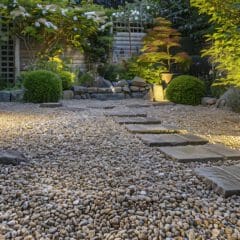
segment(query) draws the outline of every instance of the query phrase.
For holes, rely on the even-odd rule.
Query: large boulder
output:
[[[219,108],[228,108],[234,110],[232,111],[240,112],[240,88],[237,88],[231,87],[219,98],[216,104],[216,107]]]
[[[74,92],[71,90],[67,90],[63,91],[63,99],[66,100],[70,100],[74,98]]]
[[[133,86],[142,87],[148,86],[147,85],[146,79],[145,81],[144,79],[137,76],[135,77],[134,78],[131,82],[132,87]]]
[[[9,91],[0,91],[0,102],[10,102],[11,100],[11,92]]]
[[[104,79],[104,78],[100,76],[96,78],[93,83],[93,87],[102,88],[108,88],[112,87],[112,83],[108,80]]]
[[[88,88],[83,86],[73,86],[72,89],[73,90],[75,95],[82,94],[83,93],[87,93],[88,92]]]

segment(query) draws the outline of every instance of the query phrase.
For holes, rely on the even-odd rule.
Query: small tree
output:
[[[165,71],[171,72],[173,63],[174,65],[179,63],[184,64],[188,64],[190,59],[186,52],[180,52],[176,51],[180,48],[180,33],[176,30],[171,27],[171,22],[163,18],[160,17],[155,19],[154,23],[154,27],[150,30],[149,30],[147,34],[144,38],[144,45],[142,49],[143,54],[138,57],[140,62],[152,63],[163,67]]]

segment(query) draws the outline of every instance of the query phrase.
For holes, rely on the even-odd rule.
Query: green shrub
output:
[[[88,73],[84,73],[80,75],[78,79],[78,84],[83,86],[90,87],[93,85],[94,80],[93,76],[92,76]]]
[[[227,106],[233,110],[235,112],[239,112],[240,114],[240,88],[233,88],[228,95],[227,100]]]
[[[171,81],[166,90],[166,95],[167,99],[173,102],[178,103],[191,105],[195,105],[200,104],[201,100],[205,93],[205,86],[203,82],[197,78],[189,75],[183,75],[175,78]]]
[[[215,81],[211,86],[211,93],[213,96],[218,98],[226,92],[229,87],[229,86],[224,83],[219,81]]]
[[[60,99],[62,91],[62,83],[59,77],[59,76],[52,72],[44,70],[39,70],[35,71],[31,71],[24,74],[24,78],[23,83],[25,90],[24,99],[29,102],[37,103],[46,102],[56,102]]]
[[[60,78],[62,81],[62,86],[63,90],[68,90],[73,86],[75,79],[76,75],[75,77],[75,74],[67,71],[60,71],[58,74]]]

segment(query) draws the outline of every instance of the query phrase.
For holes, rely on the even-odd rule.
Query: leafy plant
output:
[[[76,75],[73,73],[66,71],[60,71],[58,74],[58,75],[62,81],[62,86],[63,90],[69,90],[73,85],[75,81]]]
[[[143,53],[144,54],[140,55],[138,61],[141,62],[149,63],[153,64],[157,64],[164,68],[164,72],[165,71],[171,72],[172,68],[172,65],[181,64],[188,66],[190,62],[190,58],[186,52],[181,52],[177,51],[180,46],[180,33],[176,30],[171,27],[171,22],[163,18],[160,17],[155,19],[154,26],[151,30],[149,30],[147,34],[144,38],[144,45],[142,49]]]
[[[168,86],[166,90],[166,95],[167,99],[173,102],[178,103],[192,105],[196,105],[201,103],[201,98],[204,96],[205,92],[205,86],[203,82],[197,78],[189,75],[182,75],[173,79]]]
[[[98,71],[99,75],[110,81],[116,81],[120,79],[128,79],[126,72],[127,71],[123,64],[104,64],[106,65],[101,65],[98,67]]]
[[[240,25],[240,5],[239,1],[233,0],[227,0],[223,1],[215,0],[211,1],[205,0],[191,0],[191,4],[196,7],[197,7],[200,13],[209,15],[210,21],[214,27],[214,31],[206,36],[210,47],[206,49],[202,52],[204,56],[208,56],[214,65],[219,74],[217,80],[226,86],[240,86],[240,41],[239,43],[240,35],[239,27]]]
[[[25,90],[24,99],[29,102],[37,103],[48,102],[56,102],[60,99],[62,91],[62,83],[59,77],[59,76],[52,72],[44,70],[35,70],[37,71],[32,71],[25,73],[23,77],[24,77],[23,83]]]
[[[231,90],[231,94],[228,95],[227,104],[227,106],[231,108],[232,110],[236,112],[240,112],[240,88],[234,88],[232,89]]]
[[[78,79],[78,84],[83,86],[90,87],[93,85],[94,79],[92,75],[88,73],[84,73],[80,75]]]

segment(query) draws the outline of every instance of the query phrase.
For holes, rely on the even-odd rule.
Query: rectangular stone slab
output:
[[[125,126],[128,131],[132,133],[150,134],[157,134],[176,133],[180,133],[181,131],[181,130],[171,127],[167,127],[163,126],[160,124],[130,124]]]
[[[205,179],[206,182],[208,186],[212,188],[218,193],[222,194],[226,197],[228,197],[232,195],[240,195],[240,166],[238,165],[233,165],[235,166],[231,166],[213,167],[199,168],[195,169],[195,173],[199,176]]]
[[[115,121],[120,124],[161,124],[161,120],[152,118],[135,117],[130,117],[125,118],[115,118]]]
[[[184,135],[178,134],[140,134],[138,135],[143,142],[150,146],[176,146],[195,145],[208,143],[206,142],[208,141],[197,136],[188,134]]]
[[[215,152],[222,155],[227,159],[233,160],[237,160],[240,159],[240,151],[235,150],[220,144],[209,144],[205,146],[209,151]]]
[[[160,151],[162,151],[166,156],[171,158],[176,161],[184,163],[193,162],[198,162],[217,161],[225,159],[222,155],[214,152],[210,151],[202,145],[198,146],[195,146],[189,145],[187,146],[165,147],[160,147]]]
[[[107,113],[104,113],[105,116],[110,117],[147,117],[147,114],[146,113],[130,112],[111,112]]]

